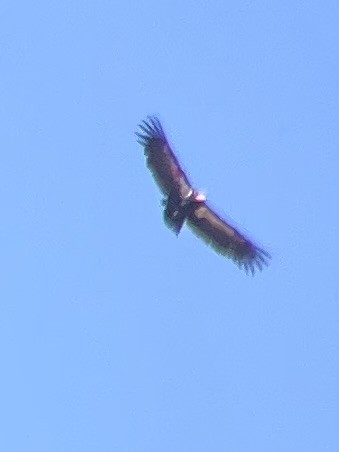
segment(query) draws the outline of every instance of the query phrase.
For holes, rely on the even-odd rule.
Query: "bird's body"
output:
[[[144,148],[147,164],[162,192],[165,197],[164,203],[165,207],[164,218],[166,225],[178,235],[185,221],[195,234],[201,238],[219,253],[231,258],[237,265],[254,274],[256,268],[261,270],[271,256],[265,251],[257,247],[248,239],[214,212],[207,204],[205,196],[194,189],[186,176],[169,144],[158,118],[150,117],[148,121],[144,121],[140,126],[142,132],[137,134],[140,143]]]
[[[167,200],[164,200],[164,205],[166,206],[164,212],[164,220],[167,226],[171,229],[178,235],[186,219],[189,212],[191,206],[191,202],[187,199],[183,199],[175,189],[168,196]]]

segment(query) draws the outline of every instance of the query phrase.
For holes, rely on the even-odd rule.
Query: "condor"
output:
[[[258,247],[236,229],[229,224],[210,208],[206,202],[206,197],[194,189],[186,176],[169,144],[160,122],[156,117],[148,117],[148,121],[144,121],[139,126],[141,131],[136,133],[139,142],[143,147],[149,169],[165,197],[163,201],[164,208],[164,218],[166,225],[178,235],[184,223],[199,237],[201,238],[217,252],[231,259],[241,268],[253,275],[256,269],[262,270],[267,265],[271,256],[265,251]]]

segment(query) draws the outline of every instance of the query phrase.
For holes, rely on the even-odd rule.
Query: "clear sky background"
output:
[[[89,451],[146,452],[229,451],[233,452],[339,451],[339,282],[338,259],[339,198],[338,81],[338,5],[336,1],[245,1],[241,0],[149,1],[6,1],[2,2],[0,16],[1,69],[0,134],[1,239],[0,372],[0,451],[13,452],[85,452]],[[134,135],[138,123],[149,114],[158,115],[182,163],[197,187],[206,190],[213,206],[272,254],[271,266],[252,278],[212,251],[185,229],[178,239],[163,225],[160,193],[145,166],[143,152]]]

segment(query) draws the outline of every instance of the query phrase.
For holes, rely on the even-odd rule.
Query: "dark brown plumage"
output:
[[[216,214],[207,204],[204,197],[193,188],[188,179],[169,144],[159,120],[154,117],[150,117],[140,125],[141,132],[137,133],[139,143],[143,146],[148,166],[165,197],[164,203],[166,207],[164,213],[165,224],[178,235],[185,221],[192,231],[201,238],[217,252],[230,258],[240,267],[253,274],[257,268],[261,271],[271,257],[268,253],[255,245],[241,233]]]
[[[169,145],[161,125],[158,119],[154,117],[150,117],[148,122],[145,121],[139,126],[143,133],[137,133],[139,143],[144,146],[144,150],[147,160],[147,164],[155,179],[164,195],[169,195],[174,188],[184,197],[190,191],[192,187],[180,165],[175,155]]]

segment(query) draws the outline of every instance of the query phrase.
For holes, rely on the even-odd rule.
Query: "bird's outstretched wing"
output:
[[[138,141],[144,148],[144,152],[147,159],[147,164],[161,190],[165,195],[169,195],[173,190],[177,190],[181,197],[185,197],[191,192],[192,188],[188,179],[181,167],[176,157],[169,144],[160,122],[156,117],[148,117],[148,121],[144,121],[139,126],[142,132],[137,132]]]
[[[254,274],[256,269],[262,270],[264,266],[268,265],[268,261],[270,257],[269,253],[258,247],[233,227],[221,218],[205,203],[196,203],[189,214],[187,220],[187,224],[197,236],[201,238],[219,253],[228,257],[234,261],[240,268],[244,268],[247,273],[250,272]]]

